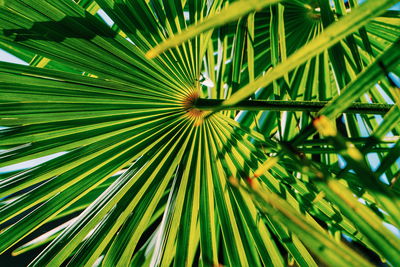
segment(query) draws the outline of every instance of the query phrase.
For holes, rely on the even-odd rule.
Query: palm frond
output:
[[[400,228],[399,194],[400,102],[397,80],[400,74],[399,10],[389,10],[398,0],[368,1],[359,5],[357,1],[299,0],[294,1],[256,0],[223,1],[115,0],[48,1],[42,0],[2,0],[0,4],[0,48],[27,62],[27,66],[0,61],[0,253],[24,256],[26,252],[42,249],[30,265],[179,266],[284,266],[288,265],[371,266],[378,263],[367,259],[356,246],[377,258],[394,266],[400,265],[400,238],[386,227]],[[52,159],[28,168],[18,168],[21,164],[45,157]],[[111,27],[105,22],[103,12],[113,21]]]

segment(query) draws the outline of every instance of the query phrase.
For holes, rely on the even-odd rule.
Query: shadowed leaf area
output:
[[[89,17],[65,17],[59,21],[34,22],[32,26],[28,29],[3,29],[3,34],[17,42],[20,41],[24,41],[32,39],[35,40],[43,40],[61,42],[68,38],[74,38],[91,39],[97,36],[100,36],[112,38],[117,34],[109,28],[104,25],[100,28],[96,25],[93,16]],[[80,26],[84,24],[84,27]]]
[[[0,62],[0,263],[9,266],[354,266],[400,266],[400,88],[400,15],[397,0],[361,1],[298,0],[294,1],[264,0],[184,0],[180,1],[160,0],[2,0],[0,4],[0,49],[22,60],[27,65],[11,64],[6,56]]]

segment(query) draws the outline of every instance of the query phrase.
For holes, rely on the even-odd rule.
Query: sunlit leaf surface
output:
[[[395,9],[389,10],[398,0],[366,1],[360,5],[356,0],[305,0],[287,1],[265,0],[146,0],[0,0],[0,48],[27,62],[29,67],[0,61],[0,253],[19,257],[36,252],[30,266],[193,266],[372,266],[385,262],[393,266],[400,266],[400,182],[400,88],[400,12]]]

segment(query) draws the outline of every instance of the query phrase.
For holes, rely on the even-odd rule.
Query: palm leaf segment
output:
[[[57,219],[70,220],[53,231],[18,248],[13,253],[18,254],[52,241],[31,265],[91,264],[116,265],[190,265],[196,261],[204,265],[216,265],[220,262],[232,266],[285,265],[287,260],[306,266],[316,266],[316,258],[331,264],[368,266],[367,262],[338,239],[334,240],[327,232],[346,235],[394,264],[399,263],[400,240],[383,226],[383,221],[399,227],[398,185],[389,187],[377,180],[380,175],[393,178],[398,170],[399,143],[395,137],[386,138],[388,131],[398,137],[398,107],[394,105],[381,124],[378,116],[349,114],[341,115],[354,101],[379,103],[396,102],[399,98],[388,71],[398,75],[399,43],[398,11],[382,13],[397,1],[368,2],[359,8],[354,0],[346,5],[338,0],[332,9],[328,1],[238,1],[230,4],[226,1],[119,1],[115,0],[81,1],[28,1],[6,0],[0,2],[1,47],[30,63],[30,67],[0,62],[1,102],[1,129],[2,167],[58,153],[58,157],[30,169],[2,174],[0,180],[1,195],[0,220],[5,229],[0,233],[1,251],[5,251],[36,230]],[[248,98],[287,101],[333,100],[318,114],[325,115],[313,123],[311,112],[241,111],[210,112],[196,107],[197,97],[227,99],[233,95],[239,101]],[[370,11],[363,24],[347,30],[347,34],[305,61],[294,65],[270,82],[259,82],[322,34],[326,27],[335,27],[344,18],[351,21],[363,6]],[[174,42],[188,41],[150,60],[144,54],[169,38]],[[382,162],[377,171],[373,173],[359,150],[365,153],[376,151]],[[116,23],[109,28],[96,13],[101,8]],[[339,151],[349,165],[342,168],[334,151]],[[343,120],[337,120],[339,132],[331,122],[340,115]],[[370,138],[362,138],[360,131],[368,131]],[[326,139],[317,138],[315,127]],[[363,145],[367,141],[375,140],[373,145]],[[356,200],[362,196],[366,206]],[[244,85],[253,91],[243,92]]]

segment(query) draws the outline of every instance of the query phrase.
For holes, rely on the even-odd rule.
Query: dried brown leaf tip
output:
[[[240,182],[239,181],[236,177],[232,176],[230,176],[228,180],[231,185],[235,187],[239,187],[240,186]]]
[[[322,135],[326,137],[332,136],[330,137],[332,137],[337,135],[337,131],[336,126],[330,119],[323,115],[320,116],[314,119],[313,124],[317,131]]]

